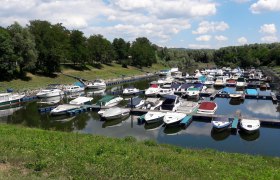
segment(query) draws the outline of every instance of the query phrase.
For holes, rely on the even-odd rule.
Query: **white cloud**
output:
[[[264,11],[280,11],[280,1],[278,0],[258,0],[257,2],[252,4],[250,7],[250,9],[252,13],[256,13],[256,14],[260,13]]]
[[[159,18],[172,18],[183,17],[187,18],[194,17],[214,15],[216,12],[216,4],[212,2],[209,0],[199,0],[201,1],[193,0],[175,0],[177,1],[171,0],[143,0],[139,1],[135,0],[111,0],[112,4],[117,8],[128,11],[141,11],[155,16]]]
[[[273,35],[271,36],[265,36],[261,38],[261,41],[270,43],[275,42],[278,40],[277,36]]]
[[[248,41],[245,37],[241,37],[237,39],[237,42],[242,45],[249,43],[248,42]]]
[[[260,31],[258,32],[269,34],[275,34],[277,31],[275,24],[265,24],[260,27]]]
[[[232,0],[233,2],[240,3],[246,3],[252,1],[250,0]]]
[[[199,26],[196,31],[192,31],[193,34],[204,34],[209,32],[224,31],[229,28],[229,25],[223,21],[219,22],[214,22],[202,21],[199,25]]]
[[[203,35],[196,38],[197,41],[205,41],[206,42],[211,40],[212,36],[210,35]]]
[[[217,35],[219,36],[215,36],[215,39],[218,41],[227,41],[228,39],[228,38],[222,35]]]
[[[212,47],[209,45],[195,44],[189,44],[188,47],[192,49],[209,49]]]

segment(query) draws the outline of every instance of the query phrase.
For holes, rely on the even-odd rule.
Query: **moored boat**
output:
[[[105,96],[97,102],[97,105],[111,107],[118,105],[123,99],[122,97],[116,96],[107,95]]]
[[[11,105],[20,103],[22,98],[26,95],[22,94],[12,93],[0,93],[0,107],[6,106],[10,106]]]
[[[175,95],[165,95],[164,97],[165,99],[162,104],[160,108],[161,111],[176,111],[179,106],[182,103],[179,101],[179,97]]]
[[[233,121],[228,118],[216,118],[211,121],[211,122],[213,126],[214,129],[218,131],[221,131],[226,129],[230,127],[229,126],[233,123],[231,122]]]
[[[164,116],[165,116],[166,113],[162,112],[157,112],[149,111],[149,112],[145,114],[144,119],[146,122],[147,123],[153,123],[157,122],[162,121]]]
[[[94,99],[91,97],[79,97],[75,99],[70,101],[69,104],[74,105],[78,105],[91,104],[91,101]]]
[[[143,107],[145,103],[145,102],[146,101],[141,98],[138,97],[134,97],[130,99],[127,105],[128,108],[138,108],[138,109]]]
[[[45,98],[59,96],[63,95],[64,93],[63,91],[59,89],[47,88],[48,89],[43,89],[36,94],[37,97],[40,98]]]
[[[173,112],[167,112],[164,117],[163,120],[166,125],[173,125],[178,123],[182,121],[181,120],[187,115],[185,113]]]
[[[182,112],[188,114],[192,113],[193,112],[198,108],[199,104],[197,102],[189,101],[182,101],[180,105],[177,109],[176,112]]]
[[[158,84],[151,84],[151,85],[145,92],[145,96],[154,96],[158,95],[158,94],[160,90],[160,88]]]
[[[63,115],[67,113],[69,111],[77,109],[81,107],[81,105],[65,104],[64,104],[57,106],[57,107],[52,110],[51,110],[50,114],[53,115]]]
[[[106,120],[120,119],[123,118],[128,117],[130,113],[130,110],[125,108],[115,107],[111,107],[113,108],[106,109],[105,111],[101,112],[99,112],[100,116]]]
[[[215,102],[207,101],[206,102],[202,102],[199,106],[197,112],[197,113],[202,114],[214,114],[216,111],[218,106],[217,105]]]
[[[243,129],[246,132],[251,133],[257,131],[260,127],[260,122],[259,120],[255,120],[242,118],[240,122],[240,126],[242,130]]]
[[[104,89],[106,88],[106,84],[104,80],[100,79],[95,79],[97,80],[86,82],[84,82],[84,83],[86,87],[86,88],[95,89]]]
[[[134,87],[127,87],[129,88],[125,88],[123,91],[123,95],[134,95],[140,92],[140,90]]]
[[[153,110],[158,109],[161,105],[163,101],[161,100],[159,99],[161,98],[147,98],[145,101],[145,106],[144,104],[143,109],[148,109]]]
[[[64,89],[64,92],[69,93],[73,93],[80,92],[85,90],[85,88],[80,86],[74,85],[68,85],[70,86],[66,86]]]

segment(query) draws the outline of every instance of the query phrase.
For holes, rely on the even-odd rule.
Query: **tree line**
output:
[[[150,42],[148,38],[142,37],[137,38],[132,42],[128,42],[121,38],[116,38],[111,42],[99,34],[86,37],[82,31],[76,30],[69,30],[60,23],[52,25],[49,21],[33,20],[24,28],[16,22],[6,28],[0,27],[0,74],[1,72],[0,80],[8,80],[19,77],[23,77],[27,72],[50,74],[61,71],[61,63],[70,63],[83,68],[87,65],[98,66],[102,63],[109,64],[114,61],[126,67],[128,65],[139,67],[147,67],[159,61],[163,62],[172,67],[178,67],[182,69],[191,66],[197,62],[206,63],[213,62],[218,66],[242,67],[268,65],[271,66],[280,65],[280,43],[264,44],[255,44],[240,46],[233,46],[221,48],[216,50],[212,49],[202,49],[198,50],[178,48],[172,48],[160,47]]]
[[[180,49],[176,48],[170,49],[166,48],[158,47],[157,53],[160,58],[166,61],[169,65],[173,66],[177,66],[183,68],[190,66],[196,62],[206,63],[213,62],[218,66],[222,67],[224,66],[235,67],[239,66],[240,67],[248,67],[252,66],[256,67],[261,66],[271,66],[280,65],[280,43],[273,43],[271,44],[254,44],[239,46],[233,46],[221,48],[216,50],[212,49],[202,49],[198,50],[190,49]]]
[[[91,35],[87,38],[82,31],[76,30],[69,30],[60,23],[56,24],[52,24],[48,21],[32,20],[29,25],[23,27],[16,22],[6,28],[0,27],[0,71],[1,75],[0,80],[11,80],[11,79],[24,76],[26,72],[50,74],[57,72],[60,72],[61,63],[70,63],[84,68],[87,64],[95,66],[102,63],[109,64],[115,61],[121,64],[125,67],[129,65],[140,67],[150,66],[154,63],[156,63],[156,50],[154,46],[147,38],[143,37],[136,38],[132,43],[128,42],[121,38],[115,38],[112,43],[101,35]]]

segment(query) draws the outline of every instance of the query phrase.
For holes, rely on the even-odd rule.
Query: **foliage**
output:
[[[8,80],[12,78],[13,76],[13,74],[16,69],[16,63],[15,59],[14,50],[12,39],[8,31],[0,27],[0,72],[1,76],[0,79],[3,80]]]
[[[161,145],[149,140],[142,142],[138,142],[133,138],[129,137],[122,139],[111,138],[81,134],[39,130],[13,126],[4,124],[0,126],[0,178],[21,179],[117,179],[257,179],[280,179],[280,158],[256,156],[233,153],[218,152],[213,150],[194,150],[166,145]]]
[[[112,45],[113,45],[114,50],[116,54],[116,60],[117,60],[119,64],[127,65],[129,64],[128,62],[128,58],[129,54],[130,44],[129,42],[125,42],[124,39],[120,38],[115,38],[113,41]]]
[[[81,66],[85,66],[86,64],[87,54],[87,50],[86,37],[84,37],[83,32],[82,32],[78,30],[72,30],[70,34],[70,59],[74,64],[75,66],[77,63],[81,65]]]
[[[114,58],[114,54],[113,47],[111,43],[111,42],[106,39],[101,35],[93,35],[88,38],[88,43],[89,59],[90,63],[94,64],[95,62],[102,63],[111,63]]]
[[[36,61],[37,61],[37,51],[35,47],[35,41],[34,36],[30,33],[28,29],[22,27],[16,22],[10,26],[7,28],[11,35],[14,49],[14,53],[16,60],[16,62],[19,66],[20,70],[20,74],[23,74],[25,70],[26,71],[34,70]]]
[[[155,50],[152,45],[150,41],[147,38],[143,37],[141,38],[137,38],[132,44],[130,51],[132,58],[132,65],[139,66],[139,67],[146,66],[151,66],[153,62],[154,64],[156,61],[155,54]]]

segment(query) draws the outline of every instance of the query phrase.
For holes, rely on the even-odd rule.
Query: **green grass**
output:
[[[8,125],[0,125],[0,179],[44,179],[48,178],[55,179],[280,179],[280,159],[278,158],[246,155],[242,154],[218,152],[214,150],[194,150],[166,145],[160,145],[152,141],[145,141],[137,142],[135,138],[129,137],[122,139],[109,138],[105,137],[63,132],[47,131],[36,129],[32,129]]]
[[[155,64],[149,68],[144,68],[141,70],[137,68],[129,66],[125,68],[118,64],[112,64],[111,66],[105,65],[100,69],[94,68],[91,66],[87,66],[88,70],[80,71],[65,67],[62,67],[62,71],[63,73],[84,78],[85,79],[92,80],[97,78],[108,79],[115,78],[119,78],[123,75],[127,76],[131,76],[143,74],[147,72],[155,72],[166,67],[160,64]],[[78,80],[74,79],[58,73],[57,77],[53,78],[39,75],[35,75],[28,73],[26,77],[30,80],[21,80],[19,79],[7,82],[0,82],[0,91],[4,91],[8,88],[12,88],[17,91],[22,91],[32,89],[41,88],[46,86],[49,84],[70,84]]]

